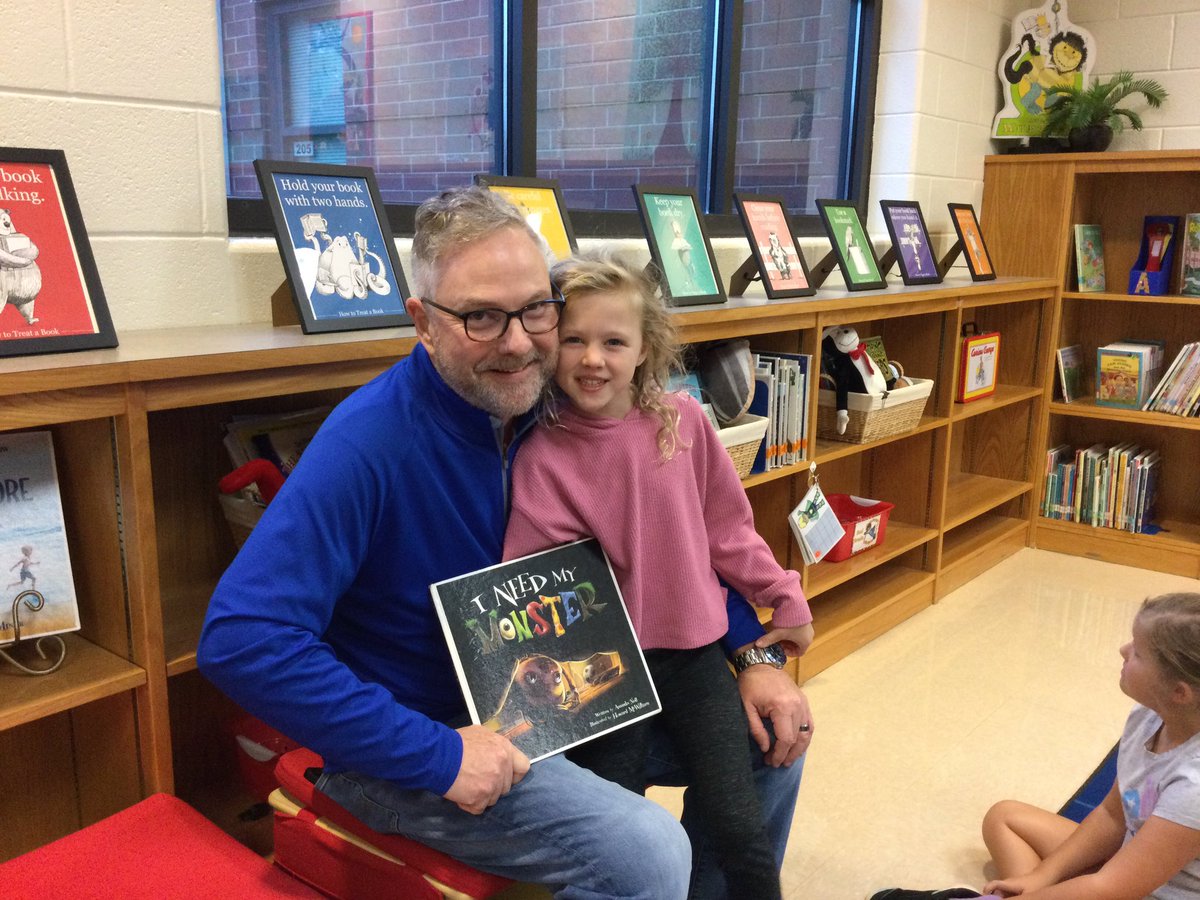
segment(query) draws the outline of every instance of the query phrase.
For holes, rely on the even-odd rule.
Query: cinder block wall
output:
[[[138,329],[269,320],[269,295],[284,277],[272,240],[228,240],[220,67],[215,1],[160,4],[136,0],[6,0],[7,51],[0,58],[0,118],[5,146],[61,147],[67,155],[117,333]],[[986,132],[999,100],[993,72],[1013,14],[1034,4],[1024,0],[886,0],[871,197],[915,197],[931,210],[949,199],[980,199],[983,155],[994,150]],[[1095,72],[1107,73],[1126,66],[1161,79],[1174,95],[1164,112],[1147,117],[1147,132],[1122,137],[1117,148],[1200,146],[1200,107],[1190,100],[1200,95],[1200,0],[1142,0],[1137,4],[1117,4],[1109,0],[1070,0],[1071,19],[1091,29],[1101,48]],[[729,241],[720,243],[720,269],[728,273],[746,256],[745,242]],[[874,216],[870,227],[880,246],[886,233]],[[949,231],[948,222],[933,218],[931,230]]]

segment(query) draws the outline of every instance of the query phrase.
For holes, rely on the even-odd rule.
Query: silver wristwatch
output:
[[[786,652],[777,644],[773,644],[763,648],[751,647],[734,655],[733,662],[736,672],[740,673],[750,666],[758,664],[768,664],[776,668],[783,668],[787,662]]]

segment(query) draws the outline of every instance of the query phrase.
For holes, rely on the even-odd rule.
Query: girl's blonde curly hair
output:
[[[585,295],[592,293],[622,293],[628,296],[639,316],[645,359],[636,369],[632,383],[634,406],[659,418],[657,443],[663,459],[672,457],[678,448],[679,412],[665,397],[671,373],[682,370],[681,352],[675,327],[654,282],[647,278],[642,268],[618,252],[605,249],[580,253],[556,263],[551,269],[551,278],[567,302],[565,316],[573,303],[586,302]],[[551,410],[555,404],[546,404],[546,409]]]

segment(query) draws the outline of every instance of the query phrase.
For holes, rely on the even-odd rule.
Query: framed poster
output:
[[[17,356],[38,353],[114,347],[118,345],[64,153],[60,149],[0,148],[0,356]]]
[[[927,228],[919,203],[915,201],[901,201],[881,200],[880,205],[892,244],[895,249],[897,264],[904,284],[909,285],[940,283],[942,279],[932,252]]]
[[[816,289],[811,284],[807,265],[791,227],[783,200],[777,197],[734,193],[734,201],[755,258],[767,296],[773,299],[814,295]]]
[[[272,212],[276,239],[304,333],[320,333],[406,325],[412,321],[403,308],[408,289],[372,169],[364,167],[327,165],[255,159],[255,167],[264,196]]]
[[[849,290],[862,290],[884,288],[886,283],[880,271],[869,240],[854,204],[846,201],[818,200],[817,202],[828,236]]]
[[[641,220],[653,259],[662,274],[661,283],[664,295],[672,305],[724,303],[726,299],[724,288],[719,279],[714,255],[703,225],[698,198],[694,189],[683,187],[653,187],[634,184],[633,188]]]
[[[973,281],[993,280],[997,277],[991,262],[973,206],[969,204],[948,203],[948,209],[958,237],[962,245],[964,255]]]
[[[522,214],[531,227],[542,238],[554,260],[562,260],[577,252],[578,246],[572,229],[559,185],[556,180],[488,175],[476,175],[476,183],[484,185],[508,199]]]

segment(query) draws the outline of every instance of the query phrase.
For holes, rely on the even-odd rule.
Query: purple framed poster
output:
[[[904,284],[910,285],[939,283],[943,280],[932,252],[927,228],[919,204],[915,201],[901,201],[881,200],[880,204]]]

